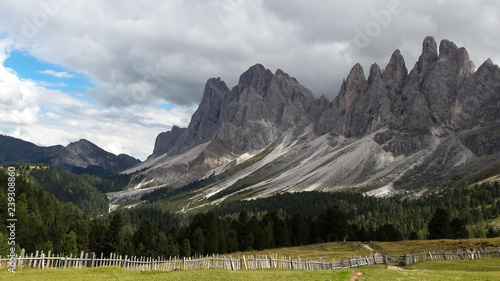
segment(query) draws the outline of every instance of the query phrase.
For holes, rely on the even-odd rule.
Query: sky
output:
[[[337,94],[341,84],[354,64],[361,63],[366,74],[373,62],[385,68],[393,51],[399,48],[410,71],[421,53],[422,43],[426,36],[433,36],[438,43],[443,39],[449,39],[460,47],[465,47],[477,67],[490,57],[497,65],[500,61],[500,20],[500,2],[491,0],[420,0],[354,0],[350,1],[302,0],[168,0],[137,1],[133,0],[84,1],[80,0],[3,0],[0,4],[0,133],[20,138],[44,146],[69,143],[84,138],[115,154],[126,153],[142,160],[152,153],[156,136],[176,125],[183,127],[187,126],[202,97],[205,82],[212,77],[221,77],[230,88],[238,83],[239,76],[251,66],[260,63],[274,72],[281,69],[297,79],[317,97],[324,95],[331,101]]]

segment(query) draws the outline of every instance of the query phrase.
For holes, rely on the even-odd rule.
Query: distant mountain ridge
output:
[[[202,200],[236,195],[249,198],[265,196],[279,192],[353,190],[371,195],[388,195],[409,192],[417,192],[429,187],[453,184],[477,173],[500,173],[493,168],[500,164],[500,68],[488,59],[477,70],[466,51],[448,40],[442,40],[438,48],[434,37],[426,37],[423,43],[421,56],[409,73],[400,51],[396,49],[383,71],[376,63],[372,65],[367,79],[361,65],[356,64],[343,82],[337,97],[331,102],[324,97],[316,98],[294,78],[280,70],[273,73],[258,63],[241,75],[238,84],[230,90],[220,78],[212,78],[207,81],[201,103],[187,128],[174,127],[171,131],[158,135],[153,153],[146,161],[126,172],[143,171],[135,176],[134,184],[150,182],[160,186],[180,187],[193,181],[219,174],[265,150],[269,153],[260,160],[211,185],[193,200]]]
[[[433,37],[426,37],[423,43],[421,56],[409,72],[402,55],[397,49],[383,70],[376,64],[371,65],[367,79],[361,65],[356,64],[343,82],[337,97],[331,102],[324,97],[316,98],[294,78],[278,69],[274,74],[258,63],[242,74],[237,85],[230,90],[220,78],[212,78],[207,81],[201,103],[187,128],[174,127],[171,131],[158,135],[153,153],[145,162],[125,172],[130,173],[142,169],[135,177],[134,184],[148,182],[158,186],[181,187],[188,183],[222,173],[265,150],[267,154],[229,177],[224,177],[208,187],[192,200],[221,200],[234,195],[245,198],[260,197],[279,192],[353,190],[371,195],[389,195],[409,192],[418,192],[426,188],[447,185],[469,180],[476,174],[500,174],[496,169],[500,163],[500,68],[488,59],[476,69],[466,50],[447,40],[441,40],[439,47]]]
[[[0,164],[43,163],[57,165],[73,172],[79,173],[92,172],[102,174],[112,174],[117,173],[140,163],[141,161],[125,154],[115,155],[104,150],[87,140],[83,139],[71,143],[65,147],[61,145],[46,147],[41,147],[29,142],[9,136],[0,135]]]

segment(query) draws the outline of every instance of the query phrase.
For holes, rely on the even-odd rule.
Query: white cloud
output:
[[[186,126],[195,108],[177,106],[170,110],[159,109],[152,105],[135,105],[124,108],[111,107],[104,108],[92,102],[87,101],[80,96],[75,96],[56,90],[47,89],[33,81],[21,79],[11,70],[3,66],[3,62],[8,55],[4,55],[0,65],[0,88],[2,93],[0,97],[0,129],[2,133],[27,140],[42,146],[47,146],[59,144],[66,145],[70,142],[84,138],[95,143],[102,148],[116,154],[127,153],[144,160],[152,151],[157,134],[170,129],[174,125]],[[5,54],[7,47],[0,42],[0,54]]]
[[[472,59],[479,64],[491,55],[495,62],[500,61],[499,49],[500,40],[494,36],[498,23],[500,3],[485,0],[475,1],[430,1],[390,0],[386,1],[364,0],[342,1],[301,0],[279,1],[244,1],[240,0],[208,1],[195,0],[185,1],[135,1],[131,0],[87,2],[82,0],[66,1],[51,0],[41,3],[26,0],[4,2],[0,13],[0,30],[15,38],[18,46],[26,48],[40,59],[81,71],[96,79],[97,88],[88,93],[104,106],[129,106],[133,104],[148,104],[162,99],[175,105],[198,105],[205,80],[211,77],[222,77],[230,87],[235,85],[240,74],[253,64],[260,63],[273,70],[279,68],[295,77],[317,95],[326,94],[330,99],[338,92],[341,82],[355,63],[360,62],[367,70],[374,61],[383,67],[388,61],[392,52],[399,47],[410,69],[419,56],[422,40],[429,34],[439,40],[447,38],[468,49]],[[369,43],[362,48],[355,47],[354,40],[358,31],[371,27],[375,34],[369,36]],[[339,50],[338,45],[346,46]]]
[[[142,155],[151,150],[156,134],[167,129],[173,124],[184,125],[200,101],[205,81],[211,77],[221,77],[229,87],[236,85],[240,74],[257,62],[273,70],[280,68],[296,78],[318,96],[324,94],[331,99],[337,94],[342,80],[357,61],[367,70],[374,61],[384,68],[394,49],[400,49],[405,59],[407,67],[411,69],[420,54],[422,41],[428,35],[434,36],[436,40],[449,39],[468,50],[472,60],[478,65],[490,57],[496,63],[500,63],[500,39],[496,35],[500,17],[500,2],[484,0],[466,1],[355,0],[351,1],[293,0],[288,1],[266,0],[245,1],[237,0],[205,1],[201,0],[143,1],[123,0],[95,1],[91,3],[81,0],[66,1],[50,0],[39,2],[19,0],[2,2],[0,12],[0,33],[11,39],[0,41],[0,60],[4,61],[9,48],[23,49],[41,60],[66,67],[72,72],[87,74],[96,86],[83,98],[45,89],[40,84],[20,79],[11,71],[1,67],[2,87],[0,117],[11,126],[21,126],[22,131],[38,142],[53,143],[85,137],[115,151],[121,150]],[[366,46],[355,45],[357,30],[366,32],[371,30]],[[151,105],[161,101],[178,106],[173,110],[160,110]],[[398,9],[383,20],[391,4],[397,3]],[[42,138],[44,128],[52,130],[50,136]]]
[[[71,74],[67,72],[57,72],[53,70],[42,70],[44,71],[39,71],[39,73],[54,76],[58,78],[70,78],[74,77],[74,74]]]
[[[3,124],[28,125],[35,123],[37,120],[37,115],[40,109],[38,105],[38,89],[34,83],[27,80],[23,80],[16,76],[12,70],[4,67],[3,64],[8,55],[6,50],[8,45],[5,41],[0,41],[0,54],[0,87],[1,91],[0,98],[0,118]]]

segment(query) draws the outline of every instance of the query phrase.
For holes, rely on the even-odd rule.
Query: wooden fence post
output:
[[[79,269],[82,269],[83,267],[83,263],[84,251],[81,251],[80,259],[79,264]]]
[[[17,264],[17,268],[21,269],[24,261],[25,255],[25,251],[24,247],[21,251]]]
[[[47,261],[46,268],[50,269],[51,265],[51,250],[49,250],[48,253],[48,257]]]

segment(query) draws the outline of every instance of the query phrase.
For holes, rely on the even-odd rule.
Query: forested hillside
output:
[[[47,168],[29,172],[35,178],[44,180],[31,184],[19,175],[16,180],[16,216],[19,223],[16,229],[16,244],[30,252],[36,250],[50,250],[60,253],[76,253],[82,250],[108,254],[112,252],[131,255],[160,256],[178,255],[185,256],[252,250],[259,250],[335,241],[386,241],[447,238],[494,237],[500,235],[493,222],[498,221],[500,209],[500,187],[498,182],[488,182],[468,187],[459,187],[445,191],[431,193],[418,199],[385,199],[369,197],[351,193],[301,193],[277,195],[264,199],[226,203],[206,212],[186,214],[163,211],[160,207],[166,202],[143,205],[130,209],[121,209],[110,214],[94,218],[71,203],[62,203],[53,195],[44,190],[52,190],[46,186],[42,189],[39,184],[57,184],[58,180],[69,180],[74,178],[57,168]],[[6,208],[1,208],[0,215],[2,225],[0,254],[5,254],[7,247]],[[4,170],[0,170],[0,204],[7,207],[7,176]],[[26,170],[18,169],[27,175]]]
[[[105,193],[115,191],[122,190],[128,183],[130,178],[126,175],[111,175],[111,176],[96,174],[84,174],[80,175],[64,170],[58,166],[36,165],[23,165],[16,167],[17,172],[33,182],[34,186],[39,187],[53,195],[62,203],[66,203],[71,202],[77,207],[86,212],[92,217],[94,217],[108,212],[109,206]]]

